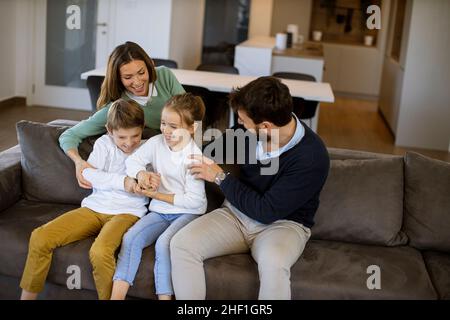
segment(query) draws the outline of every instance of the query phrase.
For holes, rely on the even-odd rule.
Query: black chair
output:
[[[212,107],[213,102],[214,104],[212,92],[208,89],[203,87],[190,85],[182,85],[185,91],[193,94],[202,98],[205,105],[206,110],[205,111],[205,116],[203,122],[203,130],[204,130],[212,124],[212,119],[214,119],[213,115],[211,115],[211,111],[216,109]]]
[[[318,105],[318,101],[312,101],[297,97],[293,97],[294,112],[298,118],[303,120],[307,119],[311,120],[315,115]],[[277,72],[272,75],[279,78],[297,80],[310,81],[315,82],[316,80],[314,76],[306,74],[289,72]],[[311,126],[311,122],[309,125]]]
[[[101,86],[103,82],[105,77],[103,76],[88,76],[87,80],[86,82],[90,97],[91,103],[91,109],[94,114],[97,110],[96,104],[100,94],[101,88]]]
[[[234,74],[239,74],[239,70],[236,68],[230,65],[209,64],[200,64],[196,69],[196,70],[201,71],[207,71],[223,73]]]
[[[177,69],[178,67],[178,66],[177,62],[173,60],[165,59],[153,58],[155,59],[152,59],[156,67],[161,66],[165,66],[169,68]]]
[[[211,97],[212,105],[215,105],[214,110],[209,110],[208,116],[213,118],[208,122],[212,123],[219,120],[224,118],[227,114],[227,111],[232,112],[228,105],[228,93],[218,92],[211,92]],[[206,71],[222,73],[231,74],[239,74],[239,70],[233,66],[229,65],[217,64],[200,64],[195,70],[202,71]],[[232,127],[233,125],[237,123],[237,116],[238,115],[234,114],[232,120],[228,121],[228,127]]]

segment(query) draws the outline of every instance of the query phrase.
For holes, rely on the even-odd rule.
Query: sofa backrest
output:
[[[15,177],[21,177],[21,169],[20,162],[21,152],[19,146],[15,146],[11,148],[1,152],[0,153],[0,212],[9,207],[15,203],[20,199],[22,192],[21,184],[16,182],[19,180]]]
[[[82,199],[91,193],[91,190],[87,190],[79,187],[75,175],[75,168],[73,163],[59,146],[58,138],[69,126],[52,125],[28,121],[21,121],[16,125],[19,143],[22,151],[21,165],[22,167],[22,175],[23,195],[28,200],[56,203],[61,203],[79,205]],[[80,147],[80,153],[83,158],[92,150],[93,140],[95,140],[90,138],[85,140]]]
[[[320,197],[320,206],[316,216],[312,234],[313,239],[332,240],[357,243],[392,246],[405,244],[409,235],[411,245],[419,249],[450,251],[450,181],[450,164],[412,153],[407,153],[405,169],[403,157],[329,148],[331,163],[330,173]],[[29,200],[79,205],[82,199],[92,191],[79,187],[75,177],[75,166],[59,147],[58,139],[61,133],[76,122],[61,121],[50,124],[45,124],[21,120],[17,125],[17,132],[22,154],[21,162],[22,170],[22,195]],[[207,182],[208,212],[216,208],[223,202],[223,195],[218,187]],[[79,147],[80,155],[86,160],[97,137],[86,138]],[[150,138],[155,132],[145,131],[144,138]],[[405,198],[405,220],[403,213],[403,198]]]
[[[450,252],[450,164],[442,161],[432,159],[413,152],[407,152],[405,159],[405,173],[406,177],[405,194],[405,219],[404,230],[410,240],[410,245],[416,248],[424,250],[434,250],[446,252]]]
[[[401,230],[403,219],[403,192],[404,188],[403,161],[402,157],[333,149],[329,149],[331,161],[330,173],[320,196],[320,205],[315,217],[315,225],[312,229],[312,238],[365,244],[392,246],[406,244],[407,238]]]

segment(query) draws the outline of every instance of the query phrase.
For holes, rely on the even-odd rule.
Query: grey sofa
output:
[[[331,164],[330,174],[321,195],[321,203],[312,232],[312,236],[302,256],[291,270],[292,299],[450,299],[450,164],[430,159],[415,153],[408,153],[403,157],[334,149],[329,149]],[[73,165],[58,146],[58,136],[74,122],[60,121],[44,124],[21,121],[17,126],[20,145],[0,153],[0,299],[17,299],[20,293],[19,283],[26,259],[29,236],[34,228],[77,206],[88,191],[79,188],[75,179]],[[45,289],[40,297],[44,299],[97,299],[88,254],[93,239],[87,239],[55,250]],[[259,285],[256,265],[248,253],[214,258],[205,262],[208,299],[256,299]],[[128,293],[131,298],[154,299],[153,268],[154,247],[145,248],[135,284]],[[67,271],[70,265],[80,266],[81,275],[81,289],[68,290],[66,283],[70,275]],[[208,209],[212,210],[221,204],[223,196],[214,184],[207,184]],[[89,154],[96,137],[90,137],[81,144],[80,152],[84,158]]]

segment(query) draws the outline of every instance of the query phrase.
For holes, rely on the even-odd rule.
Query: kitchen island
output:
[[[291,72],[312,75],[318,83],[322,81],[324,65],[324,57],[322,44],[313,42],[307,42],[302,44],[298,44],[291,48],[280,50],[275,47],[275,37],[254,37],[236,46],[234,66],[239,70],[240,75],[253,76],[266,76],[271,75],[276,72]],[[317,131],[317,127],[319,111],[318,107],[314,117],[305,122],[315,131]]]

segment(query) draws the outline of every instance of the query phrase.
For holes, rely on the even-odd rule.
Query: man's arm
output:
[[[230,174],[221,182],[220,187],[226,198],[232,205],[248,216],[264,224],[268,224],[288,216],[297,210],[307,202],[317,193],[321,190],[326,179],[328,170],[316,164],[312,164],[307,167],[292,167],[284,172],[273,186],[263,194],[259,193],[243,183],[238,179]],[[190,166],[192,172],[197,179],[202,179],[213,183],[218,173],[224,171],[210,159],[205,157],[201,158],[194,156],[193,157],[201,161]]]
[[[285,218],[296,211],[306,203],[320,191],[326,179],[326,172],[313,167],[300,170],[291,170],[283,174],[272,187],[263,194],[261,194],[244,184],[236,178],[230,175],[222,182],[220,186],[227,200],[234,206],[242,212],[253,219],[265,224],[269,224],[275,221]]]

